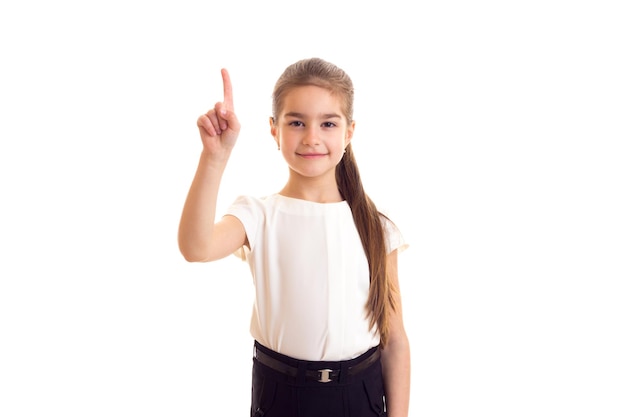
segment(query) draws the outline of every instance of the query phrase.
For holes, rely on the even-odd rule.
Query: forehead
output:
[[[329,90],[321,87],[308,85],[310,86],[300,86],[292,88],[285,94],[281,113],[291,112],[295,112],[303,114],[328,113],[333,112],[338,113],[344,116],[343,107],[344,103],[340,96],[333,93]]]

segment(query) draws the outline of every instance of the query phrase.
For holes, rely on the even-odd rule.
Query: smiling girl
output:
[[[255,286],[255,299],[250,328],[254,341],[251,416],[359,416],[407,416],[410,390],[410,356],[408,339],[404,328],[398,279],[397,256],[406,246],[401,234],[394,224],[380,212],[364,191],[350,143],[354,135],[353,105],[354,89],[349,76],[340,68],[317,57],[299,61],[287,67],[275,85],[270,131],[289,169],[288,181],[278,193],[263,197],[239,196],[216,223],[216,202],[222,175],[240,131],[240,124],[235,114],[231,81],[227,70],[222,70],[224,100],[197,119],[203,147],[199,163],[184,206],[179,228],[179,247],[185,259],[191,262],[209,262],[235,254],[248,262]]]

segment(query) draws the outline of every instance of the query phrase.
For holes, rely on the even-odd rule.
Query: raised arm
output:
[[[198,166],[187,196],[179,224],[178,239],[179,248],[185,259],[191,262],[206,262],[222,258],[233,252],[244,244],[246,239],[244,227],[235,217],[227,216],[215,224],[217,196],[222,176],[240,130],[240,125],[234,111],[232,85],[228,72],[222,68],[222,75],[224,91],[224,100],[215,104],[214,108],[199,117],[197,123],[203,147]]]

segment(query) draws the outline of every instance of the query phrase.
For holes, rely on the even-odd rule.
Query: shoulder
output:
[[[247,195],[240,195],[231,203],[226,210],[225,215],[233,216],[239,219],[243,224],[248,234],[248,238],[252,239],[256,233],[252,232],[265,223],[266,219],[271,218],[277,209],[277,203],[275,195],[259,197]]]
[[[251,249],[255,246],[257,238],[261,232],[262,225],[264,224],[272,205],[272,196],[262,197],[257,197],[249,195],[241,195],[236,197],[226,210],[225,217],[231,216],[237,218],[243,226],[245,233],[248,247]],[[240,258],[244,259],[248,258],[243,247],[241,251],[235,254]]]
[[[228,212],[236,211],[241,210],[259,210],[263,212],[264,208],[271,207],[275,204],[274,201],[275,199],[273,195],[260,197],[253,196],[247,195],[240,195],[232,202],[228,208]]]
[[[397,250],[401,252],[407,248],[408,244],[405,240],[398,226],[391,219],[386,213],[379,212],[381,221],[381,223],[384,234],[387,253],[391,253],[392,251]]]

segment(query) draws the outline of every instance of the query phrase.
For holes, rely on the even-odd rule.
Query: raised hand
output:
[[[226,69],[222,69],[221,72],[223,83],[224,97],[222,102],[217,102],[213,108],[198,118],[197,123],[205,151],[212,155],[222,155],[226,156],[231,151],[235,144],[240,130],[240,125],[234,111],[232,88],[230,77]]]

